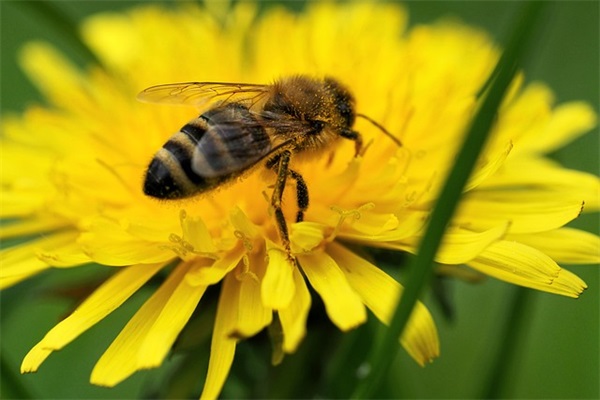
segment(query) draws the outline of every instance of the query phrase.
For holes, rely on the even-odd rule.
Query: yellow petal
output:
[[[5,218],[14,218],[21,217],[25,218],[29,217],[37,210],[43,207],[45,200],[37,191],[27,192],[23,190],[19,191],[7,191],[2,193],[0,212],[0,217]]]
[[[474,169],[473,173],[465,187],[464,191],[469,191],[479,186],[483,182],[485,181],[499,169],[505,162],[513,146],[511,142],[502,150],[491,156],[488,152],[484,152],[478,161],[478,165]]]
[[[104,62],[118,68],[121,65],[127,64],[135,59],[137,46],[142,39],[140,34],[131,28],[131,21],[122,14],[103,13],[94,16],[86,20],[82,30],[82,35],[91,48],[101,55]]]
[[[156,244],[124,237],[116,238],[117,232],[114,237],[108,236],[86,233],[81,236],[80,243],[86,255],[93,261],[101,264],[113,266],[124,266],[139,263],[148,263],[165,262],[175,258],[175,254]]]
[[[546,290],[544,286],[540,287],[534,287],[535,289],[547,291],[553,293],[559,294],[563,294],[570,297],[578,298],[581,293],[588,288],[587,284],[579,277],[568,270],[562,268],[559,275],[552,284],[553,288],[550,290]]]
[[[538,250],[516,242],[500,241],[491,245],[476,258],[466,264],[483,273],[511,283],[544,291],[577,298],[587,286],[580,278],[561,268],[549,257]]]
[[[551,196],[548,192],[529,190],[525,192],[517,191],[472,192],[461,204],[457,214],[453,219],[452,224],[471,230],[480,231],[496,227],[505,223],[510,223],[509,233],[530,233],[547,231],[561,227],[579,216],[582,210],[583,204],[582,199],[574,199],[568,194],[556,194]]]
[[[509,225],[505,223],[494,228],[481,232],[475,232],[459,228],[449,228],[445,234],[440,248],[435,258],[436,262],[444,264],[462,264],[474,258],[482,252],[487,246],[503,237],[506,233]],[[418,236],[404,240],[396,246],[389,246],[392,248],[416,253],[422,237]]]
[[[392,213],[377,211],[374,203],[366,203],[356,208],[350,209],[343,209],[333,206],[329,212],[325,213],[321,212],[321,218],[325,218],[329,225],[338,226],[337,229],[354,232],[365,235],[371,236],[384,234],[397,228],[399,224],[398,217]],[[331,213],[332,209],[335,213]]]
[[[279,316],[284,334],[283,350],[288,353],[293,353],[306,334],[306,322],[311,304],[311,299],[309,291],[299,270],[296,267],[293,271],[293,277],[295,285],[295,296],[287,308],[279,310]]]
[[[50,250],[39,250],[35,253],[39,259],[51,266],[56,267],[71,267],[80,265],[91,262],[90,258],[84,253],[79,243],[77,242],[71,242],[63,246],[53,248]]]
[[[125,301],[157,272],[162,268],[163,264],[144,264],[124,268],[114,275],[91,294],[76,310],[47,333],[45,337],[28,353],[23,361],[21,368],[21,373],[35,372],[39,366],[52,351],[59,350],[113,311]]]
[[[600,237],[591,233],[571,228],[564,227],[559,229],[546,232],[542,232],[530,235],[525,234],[521,235],[511,235],[507,238],[532,247],[539,250],[549,256],[557,262],[571,264],[595,264],[600,263]]]
[[[353,230],[368,235],[381,235],[393,230],[399,225],[399,219],[393,214],[389,213],[383,214],[372,211],[358,209],[358,217],[352,220],[350,224]]]
[[[2,290],[10,287],[20,282],[29,278],[34,275],[40,271],[33,271],[26,274],[12,276],[10,277],[0,277],[0,290]]]
[[[439,252],[436,255],[436,261],[440,263],[453,264],[462,264],[474,258],[491,244],[504,236],[509,228],[509,224],[504,224],[483,232],[474,232],[463,229],[449,229],[444,236]]]
[[[57,117],[39,118],[40,113],[47,117],[50,113],[35,106],[28,109],[23,120],[10,115],[3,115],[1,140],[2,156],[2,167],[0,171],[0,183],[2,187],[2,194],[0,198],[0,217],[7,218],[21,216],[30,218],[56,193],[49,177],[48,170],[56,161],[56,156],[50,149],[54,148],[56,137],[52,128],[40,130],[39,127],[55,121]],[[54,220],[56,216],[44,215],[43,219]],[[23,169],[23,165],[27,165],[26,174]]]
[[[337,243],[332,243],[327,250],[336,261],[345,275],[353,289],[361,296],[363,302],[374,314],[379,320],[388,325],[403,289],[401,285],[374,265],[361,258]],[[421,366],[439,356],[439,341],[436,327],[432,317],[427,309],[421,302],[417,302],[400,340],[403,346]]]
[[[217,249],[213,242],[213,240],[202,218],[190,216],[183,210],[180,213],[181,224],[183,231],[183,239],[190,243],[196,251],[206,253],[215,253]]]
[[[31,349],[25,357],[21,365],[21,369],[20,370],[22,374],[33,372],[36,372],[40,365],[51,355],[54,350],[46,348],[42,342],[39,342]]]
[[[3,223],[0,230],[0,239],[5,239],[24,236],[34,234],[56,230],[66,226],[66,222],[61,219],[49,217],[50,218],[39,218],[19,220],[12,223]]]
[[[521,148],[525,151],[532,151],[542,153],[548,153],[565,146],[576,138],[589,131],[596,125],[596,114],[593,109],[589,104],[582,102],[570,102],[556,106],[552,113],[545,129],[541,131],[531,132],[531,134],[518,143],[516,150]]]
[[[144,305],[137,312],[102,356],[92,371],[91,382],[98,385],[111,387],[125,379],[137,370],[155,367],[161,363],[179,333],[191,315],[205,290],[205,286],[189,286],[184,277],[191,265],[182,263],[172,272],[164,283]]]
[[[237,288],[236,279],[233,274],[229,274],[225,279],[221,290],[218,307],[211,344],[211,350],[207,374],[202,394],[201,393],[200,399],[215,399],[217,398],[228,375],[234,357],[237,339],[231,337],[230,333],[236,322],[235,320],[238,313],[239,295]]]
[[[295,286],[293,276],[293,271],[295,267],[289,260],[285,251],[269,241],[267,241],[267,251],[269,260],[261,286],[262,301],[265,307],[278,310],[288,307],[295,294]]]
[[[187,274],[186,278],[191,285],[212,285],[222,280],[225,276],[228,273],[236,267],[244,255],[244,247],[240,245],[228,252],[221,258],[217,260],[210,266],[196,269]]]
[[[376,166],[365,164],[361,173],[370,175],[368,179],[360,178],[348,192],[345,200],[355,204],[364,204],[369,203],[376,199],[379,206],[385,207],[389,210],[392,210],[399,205],[405,206],[411,201],[406,193],[408,186],[405,174],[408,156],[403,162],[398,160],[395,155],[390,157],[388,154],[387,158],[377,158],[373,157],[377,162],[383,164],[383,169]],[[398,153],[409,154],[408,150],[399,149]],[[381,161],[388,160],[385,164]],[[401,203],[402,200],[406,201]]]
[[[50,267],[44,262],[32,256],[28,258],[24,258],[20,260],[12,260],[11,265],[5,265],[4,259],[0,270],[0,289],[4,289],[9,287],[45,270]],[[1,257],[4,252],[0,252],[0,257]]]
[[[414,236],[421,232],[424,228],[428,219],[429,213],[424,211],[410,211],[406,210],[398,215],[399,225],[394,229],[374,235],[369,235],[361,233],[357,233],[352,230],[342,226],[338,235],[339,238],[355,242],[379,247],[386,242],[400,241],[409,237]]]
[[[356,292],[352,289],[344,275],[336,263],[330,256],[323,252],[316,252],[309,255],[302,255],[298,256],[302,268],[312,286],[319,294],[323,300],[328,315],[334,324],[343,331],[347,331],[365,322],[366,318],[366,311],[361,299]]]
[[[169,297],[160,314],[146,335],[142,346],[140,347],[138,359],[138,364],[146,368],[159,366],[167,355],[175,341],[196,308],[207,286],[191,286],[184,278],[172,294]]]
[[[259,234],[260,231],[257,227],[239,207],[233,207],[230,214],[230,220],[235,229],[247,238],[256,238]]]
[[[24,279],[49,268],[48,264],[36,257],[36,253],[48,251],[48,249],[59,249],[74,242],[77,237],[77,232],[71,231],[49,234],[48,236],[5,249],[0,251],[0,259],[2,259],[2,265],[0,269],[0,286],[7,287]]]
[[[584,211],[591,211],[600,209],[600,179],[595,175],[579,171],[567,169],[553,161],[543,158],[542,157],[520,157],[514,158],[492,177],[481,184],[480,189],[486,189],[507,190],[513,192],[517,188],[528,190],[546,190],[546,197],[553,197],[557,194],[561,197],[569,193],[572,198],[576,196],[585,202]]]
[[[349,190],[352,190],[353,184],[359,180],[358,177],[363,159],[357,156],[349,161],[346,168],[339,174],[328,180],[327,193],[328,203],[333,204],[337,203],[337,201],[345,196]]]
[[[44,92],[45,96],[55,103],[68,107],[73,107],[74,104],[80,105],[90,103],[84,94],[88,91],[83,90],[83,82],[85,82],[77,68],[53,48],[47,44],[38,42],[31,42],[24,47],[21,54],[21,63],[31,80]]]
[[[90,232],[82,234],[79,240],[83,250],[91,260],[105,265],[120,266],[143,263],[150,263],[165,262],[173,258],[177,255],[164,244],[155,243],[141,240],[126,232],[126,228],[116,222],[103,218],[98,218],[89,226]]]
[[[290,237],[292,252],[297,253],[310,252],[316,247],[321,244],[324,238],[324,231],[329,227],[321,223],[303,221],[303,222],[292,224],[290,227]]]
[[[241,338],[251,337],[272,322],[272,310],[264,306],[261,297],[261,280],[264,275],[265,266],[264,253],[260,253],[251,255],[249,270],[241,272],[240,274],[232,273],[237,276],[234,285],[239,293],[239,303],[237,307],[238,312],[236,321],[229,333],[232,337]]]

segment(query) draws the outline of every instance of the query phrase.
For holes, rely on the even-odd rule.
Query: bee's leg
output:
[[[355,142],[355,157],[359,156],[361,152],[363,145],[363,141],[362,136],[359,132],[351,130],[343,130],[340,135],[345,138],[352,140]]]
[[[289,172],[290,177],[296,181],[297,200],[298,210],[296,220],[297,223],[303,221],[304,213],[309,205],[309,197],[308,188],[305,181],[302,176],[297,172],[290,169]]]
[[[291,154],[290,150],[286,150],[267,162],[267,167],[274,169],[277,168],[277,178],[274,187],[273,194],[271,200],[271,205],[273,208],[277,225],[282,243],[288,256],[293,264],[296,264],[295,258],[292,256],[288,229],[282,209],[282,199],[287,177],[289,172],[289,165]]]

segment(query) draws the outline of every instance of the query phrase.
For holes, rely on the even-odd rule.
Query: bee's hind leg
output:
[[[282,209],[282,199],[287,177],[290,172],[289,165],[291,154],[290,150],[286,150],[281,153],[267,162],[267,167],[276,170],[277,174],[277,178],[274,187],[273,193],[271,199],[271,205],[273,208],[278,229],[281,240],[290,261],[295,265],[297,263],[291,252],[289,233],[284,215]]]
[[[302,176],[297,172],[293,170],[289,169],[290,178],[294,179],[296,182],[297,200],[298,210],[296,218],[296,222],[302,222],[304,218],[304,213],[307,209],[309,205],[309,199],[308,188],[305,181]]]

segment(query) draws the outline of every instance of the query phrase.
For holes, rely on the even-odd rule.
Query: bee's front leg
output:
[[[347,139],[351,140],[355,142],[355,157],[358,157],[360,155],[363,148],[363,141],[362,136],[359,132],[351,130],[344,130],[339,134],[343,137]]]
[[[291,152],[289,150],[285,150],[267,163],[267,166],[273,169],[277,168],[277,177],[271,199],[271,205],[273,208],[278,229],[281,240],[288,257],[293,264],[296,265],[296,259],[292,255],[290,244],[289,234],[286,221],[282,209],[282,199],[288,174],[289,174],[289,164],[291,156]]]

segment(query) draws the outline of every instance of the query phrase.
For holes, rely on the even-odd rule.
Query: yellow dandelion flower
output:
[[[35,372],[51,353],[61,349],[121,305],[155,275],[167,278],[131,319],[95,365],[90,381],[101,386],[114,386],[137,371],[161,365],[210,285],[221,284],[203,398],[217,397],[227,377],[238,342],[272,326],[279,326],[283,335],[280,352],[294,353],[305,335],[312,288],[323,301],[328,318],[344,332],[365,322],[368,308],[380,321],[387,323],[403,287],[359,250],[362,245],[415,253],[435,199],[478,102],[476,95],[498,59],[498,50],[483,32],[449,22],[404,31],[407,17],[397,6],[366,4],[312,4],[300,15],[276,7],[258,16],[254,4],[240,3],[224,14],[185,3],[171,10],[152,5],[134,8],[123,14],[102,14],[86,20],[82,30],[84,38],[106,67],[80,71],[48,44],[35,42],[23,48],[22,65],[51,105],[29,107],[23,115],[4,120],[1,217],[15,220],[2,226],[1,238],[37,237],[27,242],[2,250],[1,288],[8,287],[46,270],[96,263],[119,269],[24,357],[22,372]],[[598,236],[563,226],[585,211],[599,210],[598,177],[563,168],[544,156],[594,127],[596,116],[587,104],[576,102],[553,106],[551,91],[541,84],[523,86],[522,79],[515,82],[500,111],[491,142],[482,155],[436,260],[448,271],[462,264],[506,282],[576,298],[586,287],[584,282],[557,263],[598,263]],[[357,120],[354,127],[364,138],[363,152],[355,158],[355,143],[345,139],[312,159],[292,158],[291,164],[306,182],[311,200],[302,222],[294,222],[298,209],[294,182],[283,193],[283,211],[289,230],[290,247],[298,265],[289,261],[270,203],[276,173],[255,170],[216,190],[187,200],[158,201],[142,194],[143,177],[153,155],[186,122],[198,116],[198,109],[139,103],[135,95],[145,87],[166,82],[207,81],[262,83],[297,74],[316,77],[333,76],[355,95],[358,111],[376,120],[403,143],[401,148],[366,120]],[[418,303],[400,343],[421,366],[439,355],[436,327],[426,307]]]

